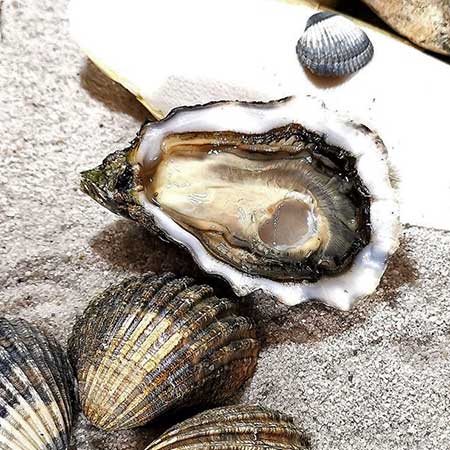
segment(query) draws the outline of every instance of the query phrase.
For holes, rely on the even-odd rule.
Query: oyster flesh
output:
[[[235,450],[262,449],[307,450],[308,446],[307,440],[300,430],[295,426],[292,419],[288,416],[257,405],[238,405],[213,409],[201,413],[174,426],[168,430],[164,434],[149,445],[145,450],[181,450],[208,449]]]
[[[137,221],[151,230],[187,248],[204,271],[225,278],[239,296],[261,290],[290,305],[317,298],[329,305],[346,310],[359,298],[371,294],[379,283],[389,257],[397,249],[399,225],[397,200],[391,184],[385,149],[379,137],[365,127],[342,119],[312,99],[298,100],[291,98],[269,103],[218,102],[196,107],[179,108],[159,123],[146,123],[128,149],[109,155],[100,167],[82,173],[81,188],[101,204],[118,213]]]
[[[73,418],[73,407],[72,403],[74,380],[72,371],[64,353],[56,341],[25,321],[20,319],[8,320],[0,317],[0,450],[64,450],[68,448]]]
[[[153,275],[131,278],[106,290],[92,301],[81,317],[76,321],[69,342],[69,352],[78,380],[80,401],[83,412],[94,426],[108,431],[133,428],[144,424],[170,410],[201,403],[219,402],[235,392],[252,374],[255,368],[259,347],[253,323],[248,319],[236,314],[236,303],[228,299],[215,297],[212,287],[196,284],[191,278],[177,278],[170,273],[159,276]]]

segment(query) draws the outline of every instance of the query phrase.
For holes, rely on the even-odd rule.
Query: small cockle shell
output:
[[[151,443],[145,450],[174,450],[181,449],[186,450],[205,449],[235,450],[264,449],[303,450],[308,448],[307,440],[293,422],[289,416],[255,405],[238,405],[209,410],[201,413],[172,427],[159,438]]]
[[[72,371],[61,348],[54,340],[23,320],[8,320],[0,317],[0,450],[63,450],[68,448],[69,438],[73,419],[72,401],[74,380]]]
[[[330,12],[320,12],[313,15],[308,19],[304,33],[297,43],[297,54],[301,64],[312,72],[322,76],[330,76],[335,77],[348,75],[357,71],[369,63],[373,56],[374,50],[370,40],[365,32],[346,18]]]
[[[172,273],[160,276],[152,275],[131,278],[106,290],[92,301],[75,325],[69,343],[69,353],[78,378],[80,402],[84,413],[94,425],[107,431],[131,428],[145,424],[166,411],[194,404],[220,401],[232,394],[251,376],[255,368],[259,345],[255,337],[255,328],[250,320],[236,314],[236,303],[228,299],[215,297],[212,287],[205,285],[198,285],[190,278],[176,278]]]

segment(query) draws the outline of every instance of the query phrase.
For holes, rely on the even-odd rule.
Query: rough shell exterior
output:
[[[204,449],[237,450],[262,449],[270,449],[299,450],[308,448],[306,439],[295,425],[290,417],[263,407],[248,405],[240,405],[214,409],[201,413],[171,428],[160,437],[149,445],[145,450],[172,450],[181,449],[185,450]]]
[[[116,286],[109,288],[93,300],[75,325],[69,343],[69,353],[78,378],[80,402],[84,413],[95,426],[107,430],[128,429],[145,424],[166,411],[194,404],[220,401],[236,391],[253,373],[259,348],[253,323],[247,318],[237,315],[235,302],[215,296],[212,288],[206,285],[197,285],[191,278],[176,278],[172,273],[160,276],[148,275],[128,279]]]
[[[314,73],[323,76],[330,76],[335,77],[348,75],[357,71],[369,63],[373,56],[374,51],[372,43],[364,31],[344,17],[328,12],[321,12],[309,17],[304,33],[297,43],[297,54],[301,64]]]
[[[72,404],[74,380],[72,371],[64,353],[57,342],[23,320],[7,320],[0,317],[0,450],[62,450],[68,448],[73,416]]]
[[[450,55],[450,2],[447,0],[363,0],[378,16],[399,33],[407,38],[419,46],[432,51],[446,55]]]

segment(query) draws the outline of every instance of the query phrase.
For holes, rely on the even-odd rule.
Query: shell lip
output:
[[[379,252],[374,245],[369,245],[364,254],[359,259],[358,263],[364,265],[368,281],[363,283],[365,276],[358,276],[354,272],[347,281],[351,286],[343,285],[341,289],[336,289],[334,282],[338,277],[328,277],[328,283],[280,283],[264,278],[233,270],[211,257],[196,238],[182,234],[175,224],[170,222],[158,209],[147,200],[144,193],[140,193],[137,200],[152,217],[156,224],[170,239],[187,248],[201,268],[208,273],[216,275],[228,281],[237,295],[246,295],[259,289],[291,306],[312,299],[318,299],[330,306],[344,310],[350,309],[357,299],[370,295],[375,290],[385,269],[388,256],[395,251],[398,229],[389,217],[388,226],[393,239],[382,246],[385,250]],[[313,119],[306,117],[304,113],[299,115],[312,125],[316,119],[316,124],[327,141],[331,141],[341,147],[346,148],[347,140],[355,140],[357,149],[355,156],[361,159],[361,147],[367,143],[374,153],[364,164],[364,171],[368,171],[375,157],[378,165],[379,175],[384,178],[390,189],[388,169],[385,165],[385,148],[380,139],[366,127],[362,127],[327,110],[321,101],[319,105],[314,98],[308,98],[316,105],[310,109]],[[230,118],[225,111],[247,114],[255,113],[255,117],[259,117],[257,113],[251,109],[252,103],[214,102],[202,107],[200,105],[193,110],[189,108],[177,108],[170,118],[174,118],[176,113],[187,115],[185,119],[191,128],[195,120],[193,111],[202,109],[201,114],[211,111],[212,116],[216,115],[214,120],[222,126],[237,131],[243,131],[236,122],[223,124],[218,118]],[[291,97],[282,101],[269,104],[262,104],[267,113],[278,115],[284,120],[294,117],[301,109],[310,108],[298,99]],[[142,146],[136,153],[136,160],[141,164],[145,164],[144,147],[151,145],[150,141],[158,142],[164,132],[164,126],[161,122],[152,126],[152,131],[142,139]],[[384,210],[389,209],[389,213],[398,218],[398,205],[389,192],[382,188],[380,195],[387,195],[385,203],[381,202]],[[333,130],[326,124],[331,118],[338,130]],[[371,265],[364,262],[369,255],[375,258]],[[244,111],[237,111],[241,107],[249,107]],[[309,127],[306,123],[306,127],[317,131],[314,126]],[[343,133],[346,137],[339,136],[339,131]],[[380,223],[371,225],[380,228]],[[180,127],[183,128],[184,122],[180,121]],[[183,131],[178,129],[170,132]]]

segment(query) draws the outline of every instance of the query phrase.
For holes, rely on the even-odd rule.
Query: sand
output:
[[[189,255],[149,234],[139,227],[104,210],[78,190],[79,172],[95,165],[111,151],[124,147],[133,136],[147,113],[131,95],[104,76],[84,58],[67,33],[66,0],[4,0],[1,7],[0,79],[0,315],[26,318],[55,336],[64,345],[76,315],[81,313],[92,295],[108,285],[131,274],[171,270],[181,274],[200,275]],[[309,437],[312,449],[443,450],[450,448],[450,332],[450,233],[405,226],[401,248],[393,259],[377,293],[348,313],[337,312],[315,303],[289,309],[261,296],[247,299],[263,340],[263,348],[255,375],[235,401],[260,403],[291,414]],[[73,448],[82,450],[143,449],[157,429],[169,426],[175,418],[163,418],[157,426],[107,435],[91,428],[80,415],[73,434]],[[450,193],[439,193],[445,202]]]

